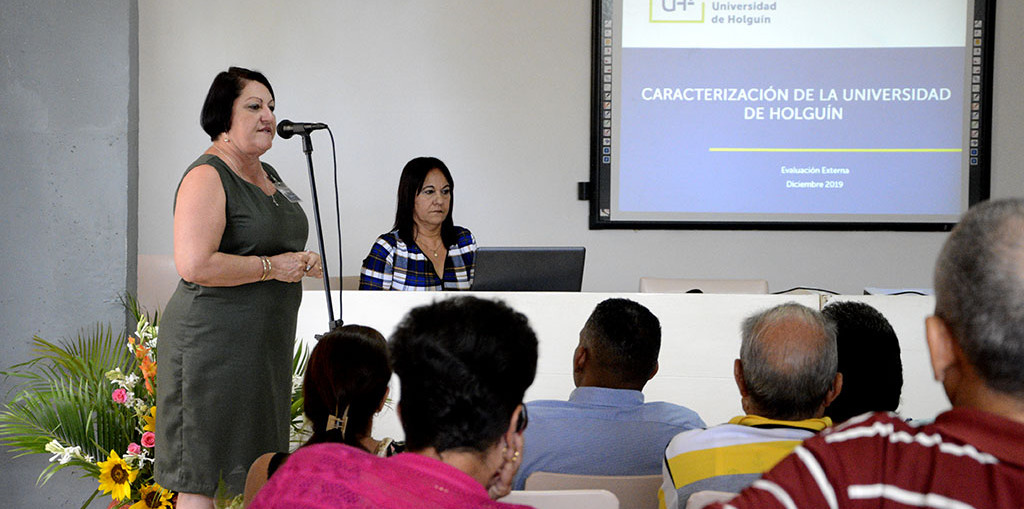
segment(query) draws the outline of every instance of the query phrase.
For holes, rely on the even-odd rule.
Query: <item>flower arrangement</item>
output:
[[[128,431],[133,440],[123,450],[124,458],[120,457],[116,450],[110,449],[106,461],[97,462],[99,490],[112,497],[111,507],[127,507],[131,509],[170,508],[174,494],[158,485],[153,477],[155,437],[156,391],[156,360],[158,325],[150,323],[147,316],[139,314],[135,334],[128,336],[127,348],[133,359],[133,370],[126,376],[119,366],[103,374],[113,387],[110,397],[114,404],[122,406],[132,415],[134,429]],[[141,380],[144,384],[138,387]]]
[[[156,484],[153,473],[156,446],[155,434],[158,315],[149,317],[130,296],[121,300],[136,321],[136,331],[125,340],[122,335],[114,336],[109,326],[105,330],[99,325],[91,336],[78,336],[76,341],[53,343],[38,337],[32,338],[33,349],[39,356],[27,362],[13,366],[5,375],[23,379],[19,392],[0,414],[0,442],[22,455],[38,453],[51,454],[50,462],[40,475],[36,484],[43,485],[57,472],[68,467],[80,468],[84,476],[96,479],[98,487],[81,507],[86,508],[99,493],[111,496],[110,509],[150,509],[174,507],[175,494]],[[302,432],[302,400],[300,383],[292,392],[292,423],[294,434]],[[300,343],[293,361],[293,380],[301,380],[309,353]],[[241,506],[241,495],[220,493],[217,503],[220,507]]]

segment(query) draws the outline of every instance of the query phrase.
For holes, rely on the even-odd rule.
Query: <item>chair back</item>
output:
[[[688,499],[686,504],[685,509],[701,509],[716,502],[727,502],[736,496],[736,493],[710,490],[703,490],[691,494]]]
[[[620,505],[615,495],[609,491],[601,489],[583,489],[579,490],[548,490],[526,491],[513,491],[507,496],[499,500],[504,503],[532,506],[536,509],[619,509]]]
[[[768,282],[764,279],[690,279],[641,277],[639,288],[640,293],[703,293],[726,294],[768,294]]]
[[[525,488],[529,490],[601,489],[608,490],[617,497],[620,507],[624,509],[656,509],[658,505],[658,490],[662,483],[662,475],[617,476],[581,475],[543,472],[535,472],[526,479]]]

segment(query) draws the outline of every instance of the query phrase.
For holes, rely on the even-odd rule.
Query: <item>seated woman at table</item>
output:
[[[397,408],[405,433],[407,451],[389,458],[379,458],[351,446],[333,443],[318,444],[297,450],[256,496],[252,509],[295,507],[310,509],[378,508],[489,509],[525,508],[498,501],[511,491],[511,483],[520,464],[527,418],[522,399],[536,374],[538,342],[525,316],[500,302],[465,296],[446,299],[410,310],[388,342],[401,393]]]
[[[379,236],[362,264],[359,290],[397,290],[420,291],[469,290],[473,282],[476,241],[468,229],[454,225],[452,217],[454,184],[450,171],[441,160],[431,157],[419,157],[408,162],[402,172],[398,188],[395,220],[392,231]]]
[[[376,329],[358,325],[347,325],[323,335],[313,350],[308,362],[303,385],[303,409],[313,433],[304,446],[325,442],[344,443],[382,457],[394,455],[404,450],[404,444],[388,438],[377,440],[370,435],[374,414],[383,409],[389,390],[388,386],[392,373],[385,339]],[[244,500],[247,506],[260,489],[290,455],[283,452],[269,452],[257,458],[249,469],[245,485]]]

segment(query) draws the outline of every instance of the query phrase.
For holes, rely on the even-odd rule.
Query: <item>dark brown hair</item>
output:
[[[231,67],[226,71],[222,71],[214,78],[202,107],[200,123],[205,132],[209,135],[212,141],[216,140],[217,136],[229,130],[231,125],[232,117],[232,110],[234,103],[248,82],[255,81],[265,85],[274,99],[274,93],[273,89],[266,77],[260,72],[238,67]]]
[[[312,424],[312,435],[307,444],[326,442],[340,442],[362,448],[358,439],[365,437],[370,430],[373,417],[385,395],[392,373],[384,337],[373,328],[357,325],[346,325],[324,335],[319,341],[311,354],[306,370],[303,389],[305,414]],[[326,430],[331,414],[341,420],[347,409],[347,424],[343,434],[340,429]]]
[[[454,201],[454,182],[447,166],[439,159],[432,157],[420,157],[410,160],[404,167],[401,175],[397,195],[397,203],[395,220],[393,229],[398,231],[398,235],[405,243],[410,245],[415,243],[414,221],[415,201],[429,172],[434,169],[441,171],[449,185],[451,198],[448,213],[441,227],[441,236],[445,246],[449,246],[457,242],[457,236],[453,221]]]

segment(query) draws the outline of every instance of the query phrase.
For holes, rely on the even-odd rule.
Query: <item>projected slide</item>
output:
[[[843,1],[802,0],[701,2],[696,0],[623,0],[612,88],[604,97],[616,103],[607,123],[614,133],[610,145],[610,214],[617,219],[703,219],[750,220],[859,221],[861,217],[889,219],[897,216],[920,220],[956,217],[965,207],[969,154],[971,53],[967,2],[959,1]]]

